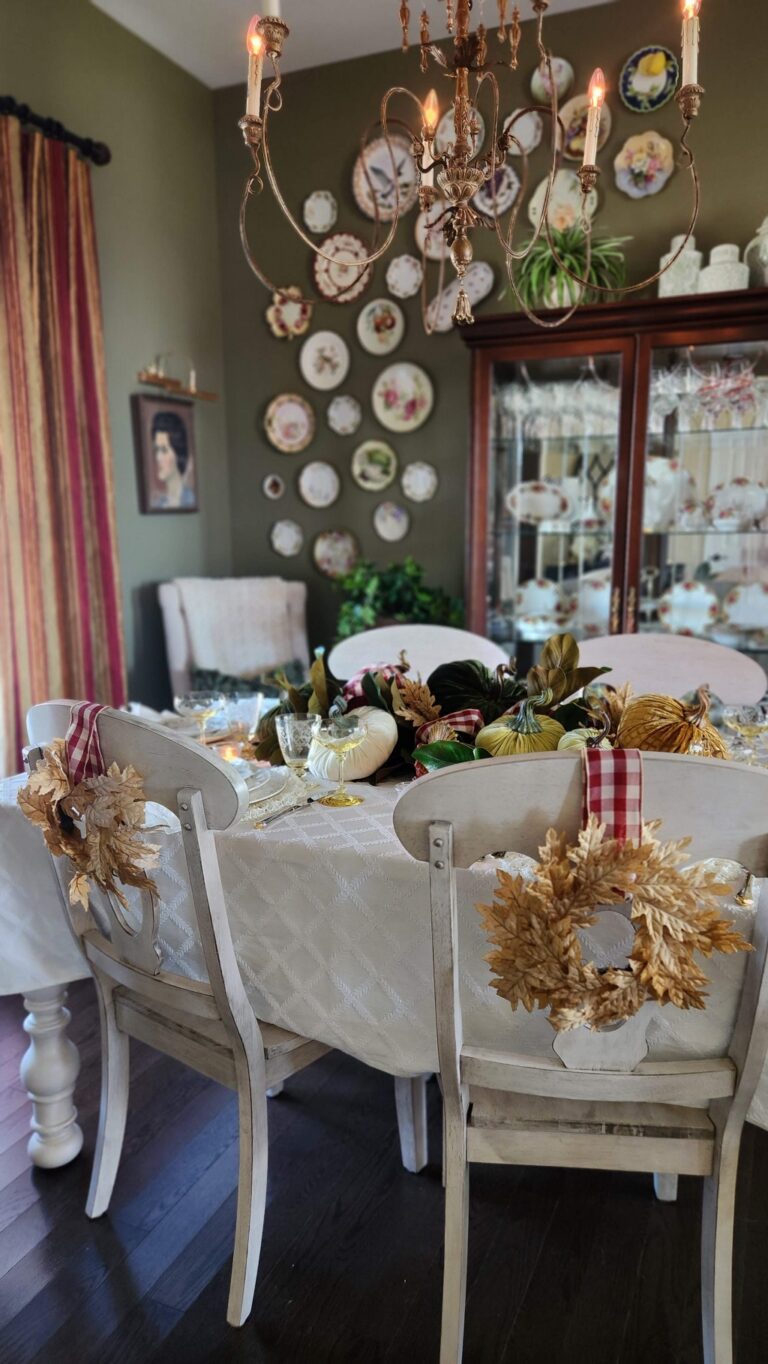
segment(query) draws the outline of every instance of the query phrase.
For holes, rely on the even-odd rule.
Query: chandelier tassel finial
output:
[[[453,0],[445,0],[446,6],[446,25],[449,33],[453,33],[455,20],[454,19]]]
[[[479,24],[477,31],[477,40],[476,59],[478,66],[483,67],[487,64],[488,52],[485,25]]]
[[[510,55],[509,65],[512,70],[517,70],[518,66],[518,53],[521,36],[520,13],[518,6],[515,5],[512,12],[512,17],[509,29]]]
[[[497,0],[499,16],[499,27],[497,31],[497,36],[499,43],[505,43],[507,34],[506,31],[506,12],[508,0]]]
[[[408,32],[410,20],[410,11],[406,0],[402,0],[399,12],[400,22],[402,30],[402,51],[407,53],[409,46],[409,39]]]
[[[422,73],[426,73],[429,65],[429,55],[428,50],[430,43],[429,16],[426,7],[421,11],[420,22],[420,42],[421,46],[420,57],[420,69]]]

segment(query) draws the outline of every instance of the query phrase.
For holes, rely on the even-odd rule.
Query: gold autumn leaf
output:
[[[439,719],[441,712],[441,707],[436,701],[428,686],[419,680],[413,681],[404,676],[400,681],[392,681],[391,691],[394,714],[401,719],[409,720],[416,726]]]

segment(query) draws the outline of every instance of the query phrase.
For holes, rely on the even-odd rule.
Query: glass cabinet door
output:
[[[758,340],[678,347],[658,347],[652,351],[651,384],[643,486],[642,536],[637,627],[642,631],[663,631],[700,636],[768,659],[768,342]]]
[[[620,417],[621,354],[601,353],[495,363],[492,378],[487,556],[487,632],[526,668],[550,634],[566,630],[580,638],[608,633],[619,609],[613,579],[620,580],[623,564],[613,573]]]

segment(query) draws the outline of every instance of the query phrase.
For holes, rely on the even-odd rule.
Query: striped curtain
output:
[[[17,119],[0,115],[0,774],[18,769],[27,708],[36,701],[65,696],[119,705],[125,701],[125,678],[114,508],[112,461],[106,391],[99,284],[89,168],[69,146],[23,130]]]

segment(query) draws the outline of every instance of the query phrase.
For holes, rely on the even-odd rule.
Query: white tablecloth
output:
[[[402,851],[391,824],[398,789],[361,787],[366,803],[343,811],[312,805],[257,832],[245,821],[217,839],[235,949],[247,991],[260,1018],[331,1044],[388,1073],[408,1075],[437,1069],[433,1000],[427,870]],[[21,777],[0,782],[0,993],[23,991],[66,982],[88,974],[64,919],[54,873],[39,832],[22,817],[15,800]],[[458,875],[465,1040],[472,1045],[507,1046],[528,1053],[550,1054],[553,1032],[543,1013],[515,1012],[488,988],[487,945],[474,904],[492,899],[496,868],[480,864]],[[651,1056],[722,1055],[727,1049],[744,969],[744,954],[717,956],[704,967],[713,985],[705,1013],[665,1007],[648,1029]],[[151,835],[162,847],[158,884],[161,896],[161,940],[167,968],[198,978],[205,973],[184,887],[183,856],[178,832]],[[751,1119],[768,1128],[768,1076],[764,1078],[750,1112]],[[749,933],[751,912],[724,901],[724,909]]]

